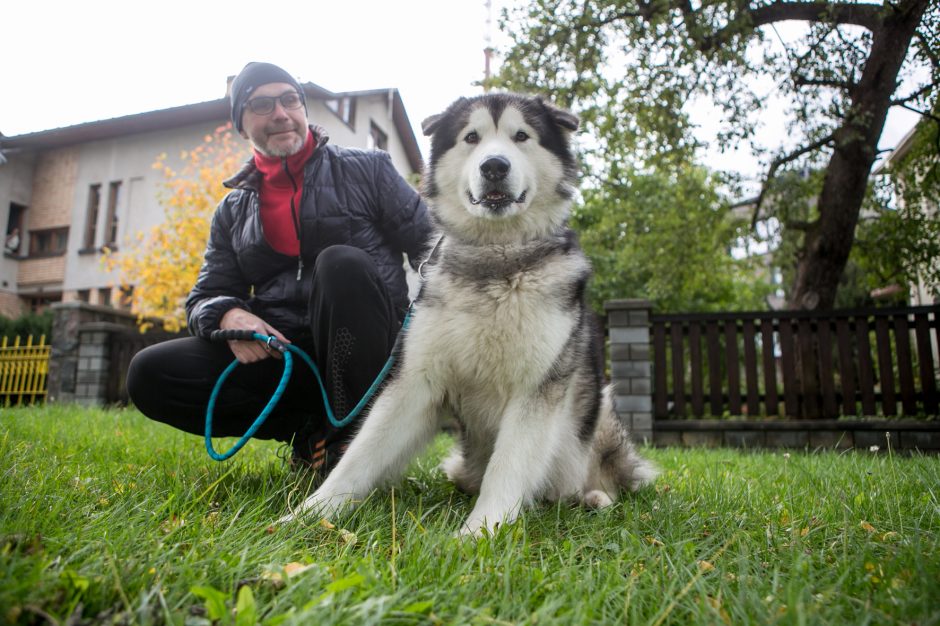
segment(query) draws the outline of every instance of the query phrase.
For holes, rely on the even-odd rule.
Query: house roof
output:
[[[8,137],[0,135],[0,151],[8,153],[24,150],[41,150],[112,138],[121,136],[162,130],[229,118],[230,106],[228,97],[221,99],[69,126]],[[346,96],[388,95],[392,109],[392,120],[401,139],[411,168],[416,172],[421,170],[422,159],[419,147],[397,88],[354,92],[333,93],[313,83],[303,83],[304,91],[309,99],[330,100]]]
[[[914,138],[921,125],[917,124],[908,131],[886,157],[879,162],[872,171],[872,175],[876,176],[884,174],[886,170],[904,157],[910,150],[914,143]]]

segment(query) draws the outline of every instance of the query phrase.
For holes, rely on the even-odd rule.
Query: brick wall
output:
[[[45,284],[55,284],[57,288],[63,282],[65,274],[66,255],[46,257],[31,259],[23,259],[18,262],[18,271],[17,284],[21,287],[26,287]]]
[[[0,291],[0,315],[11,319],[19,317],[25,312],[22,305],[22,302],[16,294],[8,291]]]
[[[31,230],[65,226],[70,225],[78,168],[78,150],[74,147],[51,150],[43,153],[37,159],[34,176],[31,203],[27,216],[27,228]]]
[[[614,386],[614,399],[616,411],[633,436],[634,441],[651,443],[653,439],[649,319],[651,303],[645,300],[615,300],[604,303],[607,314],[611,369],[610,373]]]

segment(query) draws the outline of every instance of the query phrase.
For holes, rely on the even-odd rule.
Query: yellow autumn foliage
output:
[[[102,262],[106,270],[118,272],[118,284],[131,293],[131,310],[136,314],[141,331],[148,330],[154,319],[161,320],[165,330],[176,332],[186,327],[185,300],[197,277],[209,233],[211,218],[215,208],[228,191],[221,182],[236,172],[250,153],[236,137],[229,122],[216,129],[212,135],[206,135],[200,145],[180,155],[182,163],[178,172],[168,165],[166,154],[159,155],[152,168],[161,173],[165,180],[159,185],[158,199],[165,212],[165,220],[146,233],[140,232],[120,250],[105,250]]]

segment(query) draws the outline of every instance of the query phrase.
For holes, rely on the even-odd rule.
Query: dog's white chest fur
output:
[[[420,301],[415,315],[414,334],[407,343],[406,360],[425,364],[425,373],[434,385],[447,390],[461,390],[464,398],[480,393],[499,398],[534,389],[548,374],[568,340],[576,321],[565,308],[565,297],[569,286],[557,277],[570,277],[575,266],[587,266],[580,256],[561,256],[533,269],[514,271],[484,280],[447,273],[446,268],[431,273],[426,286],[427,296]],[[489,269],[490,263],[481,261],[481,272]],[[446,299],[436,297],[440,293],[446,293]]]

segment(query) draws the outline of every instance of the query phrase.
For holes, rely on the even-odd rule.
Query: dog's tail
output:
[[[592,460],[588,487],[604,491],[613,498],[621,490],[635,491],[648,484],[652,483],[660,472],[651,462],[639,455],[632,442],[628,430],[614,410],[611,386],[604,388],[599,418],[592,443]]]

